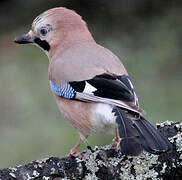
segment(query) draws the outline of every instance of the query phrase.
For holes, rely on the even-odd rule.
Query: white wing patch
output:
[[[83,93],[92,94],[93,96],[93,92],[97,90],[94,86],[90,85],[86,80],[86,83]]]

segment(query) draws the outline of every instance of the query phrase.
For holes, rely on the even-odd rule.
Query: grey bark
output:
[[[99,179],[103,180],[136,179],[140,180],[147,179],[161,179],[168,180],[173,179],[177,180],[182,178],[182,123],[176,123],[167,121],[157,125],[158,130],[166,137],[169,139],[173,146],[173,150],[171,152],[165,153],[159,155],[155,155],[144,152],[138,157],[128,157],[124,156],[111,145],[106,146],[101,148],[95,147],[93,150],[90,148],[83,152],[83,159],[75,158],[66,158],[50,157],[45,159],[33,161],[25,165],[8,168],[0,169],[0,180],[38,180],[42,179],[46,180],[51,179],[51,180],[66,179],[74,179],[81,180],[79,179],[94,180]]]

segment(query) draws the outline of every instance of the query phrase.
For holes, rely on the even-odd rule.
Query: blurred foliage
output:
[[[57,156],[64,156],[74,145],[79,138],[76,132],[67,121],[62,119],[48,85],[47,74],[48,61],[46,56],[38,49],[33,46],[19,46],[13,43],[13,38],[17,35],[28,31],[32,21],[37,15],[47,9],[58,6],[65,6],[78,12],[87,22],[89,28],[97,42],[110,49],[123,61],[130,75],[134,85],[142,107],[148,114],[145,116],[154,124],[166,120],[181,121],[181,111],[182,73],[181,69],[182,63],[182,26],[181,21],[182,13],[181,9],[182,1],[160,0],[161,1],[145,0],[128,1],[122,0],[116,0],[112,1],[102,0],[44,0],[34,1],[14,0],[1,0],[0,5],[0,20],[1,24],[0,35],[0,167],[12,166],[25,163],[34,159],[40,159],[46,156],[52,155]],[[89,146],[102,145],[111,142],[112,136],[100,135],[95,135],[88,138]],[[86,146],[84,143],[79,150],[83,150]]]

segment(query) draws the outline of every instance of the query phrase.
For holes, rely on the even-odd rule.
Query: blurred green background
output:
[[[153,124],[168,120],[177,121],[181,121],[182,109],[181,111],[182,75],[182,20],[182,1],[160,0],[161,1],[145,0],[115,0],[111,1],[105,0],[42,0],[37,1],[11,0],[1,0],[0,5],[0,87],[0,168],[26,163],[32,160],[39,159],[52,155],[61,157],[66,155],[75,144],[79,138],[76,132],[67,121],[62,118],[49,88],[47,71],[48,67],[48,60],[41,50],[31,45],[21,46],[13,43],[14,37],[28,31],[34,18],[43,11],[56,6],[63,6],[73,9],[82,15],[83,19],[87,22],[89,29],[98,43],[110,49],[122,60],[128,71],[135,87],[136,92],[139,98],[141,107],[147,112],[146,116]],[[111,143],[112,136],[100,135],[94,135],[88,138],[90,146],[98,145],[102,145]],[[85,143],[79,149],[80,151],[86,148]]]

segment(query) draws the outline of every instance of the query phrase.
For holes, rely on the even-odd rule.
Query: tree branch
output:
[[[22,166],[18,166],[11,168],[0,169],[0,180],[33,180],[42,179],[47,180],[49,179],[54,180],[63,178],[68,179],[76,179],[78,180],[83,178],[88,180],[97,179],[111,180],[128,179],[174,179],[176,180],[181,179],[182,175],[182,123],[175,123],[167,121],[156,126],[162,134],[169,139],[173,146],[172,152],[164,153],[159,155],[155,155],[144,152],[138,157],[130,157],[122,156],[120,152],[115,150],[113,146],[109,145],[104,147],[95,147],[93,151],[91,148],[83,152],[83,159],[73,158],[65,158],[51,157],[41,160],[37,160]]]

